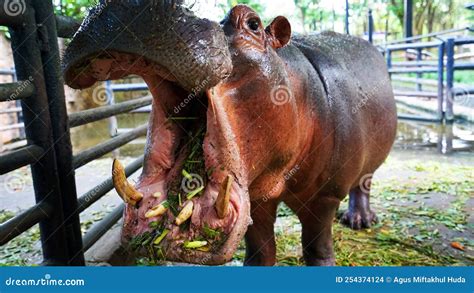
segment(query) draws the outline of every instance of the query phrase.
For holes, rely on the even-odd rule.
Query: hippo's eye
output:
[[[259,19],[251,19],[249,20],[248,20],[247,24],[250,29],[254,31],[258,31],[260,24],[258,20]]]

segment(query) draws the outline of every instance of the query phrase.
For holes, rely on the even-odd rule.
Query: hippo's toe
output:
[[[354,230],[359,230],[369,228],[374,224],[378,222],[377,216],[373,211],[369,210],[354,210],[356,211],[350,210],[345,211],[340,220],[340,223]]]

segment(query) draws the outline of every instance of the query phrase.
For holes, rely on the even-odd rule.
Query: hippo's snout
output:
[[[215,85],[232,72],[232,64],[224,33],[219,25],[206,19],[199,19],[178,3],[182,1],[159,0],[157,1],[101,1],[99,5],[92,9],[66,51],[64,58],[64,70],[66,83],[73,88],[79,89],[89,87],[98,81],[119,78],[130,71],[129,67],[147,66],[152,65],[167,80],[177,81],[183,89],[191,91],[206,80],[207,89]],[[137,58],[132,57],[126,60],[117,58],[119,53],[141,57]],[[113,62],[120,63],[120,67],[115,67],[114,72],[110,72]],[[143,64],[134,64],[139,61]]]

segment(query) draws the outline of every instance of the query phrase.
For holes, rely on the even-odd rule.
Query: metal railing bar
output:
[[[146,135],[148,124],[143,125],[138,127],[131,131],[117,136],[103,143],[97,145],[81,152],[73,157],[73,165],[75,169],[76,169],[116,149],[137,138]]]
[[[13,69],[0,69],[0,75],[13,75],[17,72]]]
[[[460,37],[462,38],[457,38],[454,40],[454,44],[460,46],[460,45],[473,44],[474,42],[474,38],[472,37]]]
[[[70,17],[59,15],[55,15],[56,21],[57,31],[58,37],[63,38],[72,38],[80,26],[80,23],[74,19]]]
[[[149,89],[146,83],[139,83],[135,84],[113,84],[109,87],[114,91],[126,92],[129,91],[145,91],[149,90]]]
[[[24,81],[20,81],[12,83],[8,83],[0,84],[0,102],[10,101],[27,98],[33,95],[35,91],[35,88],[32,82],[28,80]]]
[[[447,34],[464,31],[468,30],[472,30],[472,27],[466,27],[454,29],[451,29],[438,32],[436,32],[428,34],[415,36],[394,41],[385,44],[385,45],[389,45],[403,43],[408,41],[419,40],[425,38],[434,37]]]
[[[78,205],[79,213],[83,212],[86,209],[97,201],[114,188],[112,178],[110,177],[92,189],[87,192],[78,199]],[[141,156],[128,165],[125,169],[125,173],[127,177],[131,175],[141,168],[143,164],[144,156]]]
[[[398,117],[398,119],[407,120],[417,121],[428,122],[441,122],[442,120],[443,119],[432,117],[434,118],[428,117],[417,116],[413,115],[400,114],[396,117]]]
[[[116,208],[102,220],[98,223],[91,227],[89,231],[84,235],[83,240],[83,251],[87,251],[95,243],[114,225],[119,221],[122,216],[124,208],[124,204],[122,204]]]
[[[409,67],[428,66],[436,66],[438,65],[438,61],[410,61],[406,62],[392,62],[392,66],[395,67],[395,66],[400,67],[400,66]]]
[[[50,216],[52,212],[52,208],[45,202],[41,202],[26,210],[12,218],[6,222],[0,225],[0,245],[4,245],[22,233],[29,229],[33,226],[46,219]]]
[[[418,68],[391,68],[389,69],[389,73],[412,73],[424,73],[437,72],[439,68],[435,67],[420,67]]]
[[[12,108],[9,108],[0,110],[0,114],[7,114],[20,112],[22,110],[21,107],[16,107]]]
[[[454,64],[454,70],[474,70],[474,63],[456,63],[458,64]]]
[[[394,95],[397,96],[419,97],[425,97],[436,98],[438,97],[438,93],[436,92],[416,91],[404,91],[394,90]]]
[[[13,124],[5,126],[1,126],[0,128],[0,132],[12,130],[17,129],[23,128],[24,127],[24,123],[15,123],[17,124]]]
[[[142,98],[102,107],[86,110],[69,115],[69,123],[70,127],[75,127],[87,124],[93,122],[101,120],[115,115],[125,113],[151,104],[153,98],[151,96],[147,96]]]
[[[393,76],[391,79],[396,82],[416,83],[420,83],[420,84],[436,86],[438,85],[438,81],[433,79],[413,78],[407,77]]]
[[[386,49],[392,51],[396,51],[408,49],[427,48],[431,48],[439,46],[442,43],[439,41],[434,41],[430,42],[410,43],[404,44],[390,45],[386,47]]]
[[[33,145],[29,145],[13,151],[5,153],[0,156],[0,175],[2,175],[19,168],[30,164],[35,163],[40,160],[44,153],[44,149],[39,146]]]

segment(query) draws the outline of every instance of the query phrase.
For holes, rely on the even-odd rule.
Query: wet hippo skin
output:
[[[290,24],[286,18],[278,16],[265,28],[256,12],[244,5],[235,6],[219,25],[193,16],[176,1],[163,1],[147,9],[147,1],[114,2],[102,8],[101,13],[84,26],[72,42],[66,53],[65,70],[66,82],[77,89],[87,87],[100,80],[116,79],[135,73],[143,77],[154,98],[148,133],[143,173],[135,187],[127,181],[119,162],[114,163],[113,175],[116,189],[127,204],[122,233],[123,244],[127,244],[140,235],[151,235],[162,257],[169,260],[212,265],[228,262],[245,234],[246,247],[245,265],[275,265],[274,227],[277,207],[283,201],[296,213],[302,225],[302,245],[306,265],[334,265],[332,226],[340,202],[349,194],[349,207],[340,221],[355,229],[369,227],[377,219],[369,204],[370,178],[387,156],[394,141],[396,129],[396,109],[387,69],[382,55],[369,43],[356,37],[330,32],[306,35],[292,34]],[[107,15],[112,13],[125,24],[134,10],[144,11],[142,23],[130,25],[131,34],[122,36],[114,43],[100,42],[101,37],[120,28],[120,23],[109,23]],[[195,176],[201,180],[199,189],[185,190],[183,183]],[[100,40],[85,50],[80,48],[91,36]],[[163,26],[174,27],[173,34],[163,31]],[[136,35],[143,36],[144,41],[136,41]]]

